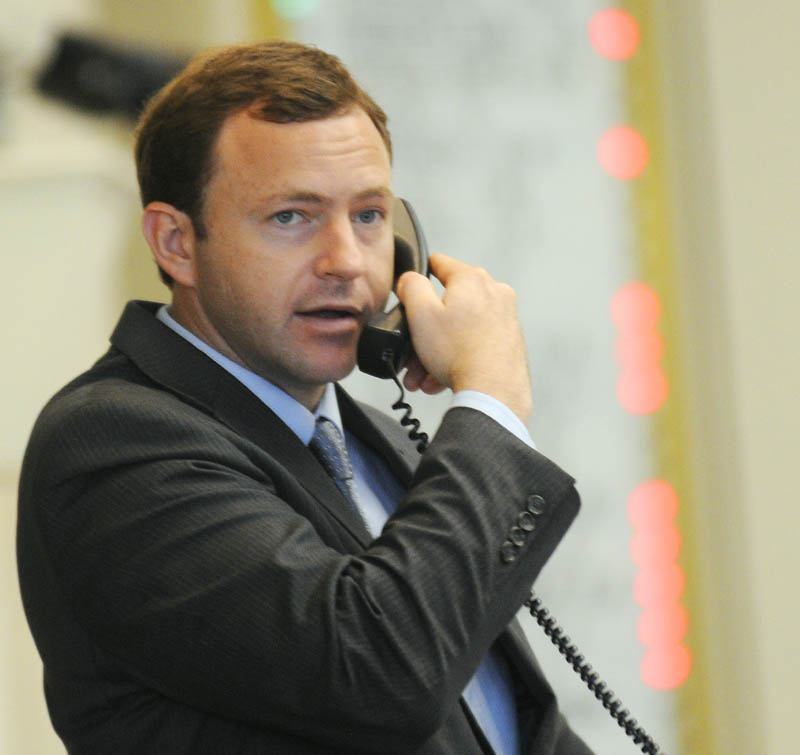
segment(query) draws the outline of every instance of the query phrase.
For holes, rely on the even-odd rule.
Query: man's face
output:
[[[359,108],[341,115],[309,122],[278,124],[255,119],[245,112],[230,117],[223,125],[216,147],[214,172],[206,190],[203,215],[208,238],[197,242],[192,324],[200,336],[226,355],[275,383],[310,409],[317,403],[325,383],[345,377],[354,368],[357,339],[366,320],[383,306],[391,286],[393,267],[391,168],[386,147],[368,116]]]

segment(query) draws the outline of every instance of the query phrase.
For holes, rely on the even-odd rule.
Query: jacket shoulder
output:
[[[123,354],[113,347],[96,364],[62,388],[45,405],[33,426],[23,462],[23,477],[34,475],[42,483],[51,478],[64,480],[88,470],[87,465],[93,466],[102,462],[105,450],[117,449],[125,439],[146,443],[147,438],[174,434],[182,425],[213,421],[200,406],[195,406],[149,379]]]

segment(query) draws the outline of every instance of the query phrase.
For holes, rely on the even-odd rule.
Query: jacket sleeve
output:
[[[79,395],[46,414],[34,431],[21,482],[20,557],[23,592],[35,592],[42,573],[52,575],[49,599],[63,605],[79,630],[75,641],[154,692],[182,703],[256,725],[277,728],[336,746],[346,746],[354,730],[367,751],[409,751],[425,741],[447,716],[488,648],[526,599],[532,583],[578,511],[579,502],[570,477],[480,412],[464,408],[449,411],[417,470],[411,489],[380,535],[360,554],[345,554],[333,549],[276,482],[281,473],[267,456],[203,414],[174,400],[153,399],[153,392],[133,386],[123,396]]]

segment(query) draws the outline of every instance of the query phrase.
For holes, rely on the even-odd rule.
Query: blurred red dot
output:
[[[659,297],[651,287],[642,282],[632,281],[619,289],[615,294],[611,303],[611,309],[612,319],[621,332],[654,330],[661,312],[661,303]]]
[[[655,479],[638,485],[629,496],[627,509],[629,519],[635,530],[646,529],[662,529],[670,524],[675,518],[678,508],[678,498],[673,486],[664,480]]]
[[[648,651],[642,660],[640,667],[641,678],[648,686],[660,690],[668,690],[678,688],[687,678],[691,668],[691,654],[684,645],[676,645],[669,648],[660,648]]]
[[[662,649],[679,644],[685,635],[688,627],[688,618],[685,609],[678,603],[666,603],[658,606],[652,606],[645,609],[640,616],[637,625],[637,631],[640,644],[649,649]]]
[[[643,137],[633,129],[623,126],[618,126],[610,129],[600,138],[598,145],[598,158],[601,165],[606,172],[613,177],[623,180],[629,180],[637,177],[644,169],[648,161],[649,153],[647,143]]]
[[[676,563],[671,563],[652,568],[640,570],[634,579],[633,592],[637,603],[643,607],[663,603],[676,602],[683,593],[685,578],[682,570]]]
[[[638,46],[640,38],[640,30],[637,22],[631,15],[617,8],[609,8],[598,12],[592,18],[589,25],[589,36],[590,42],[594,48],[601,56],[614,60],[623,60],[631,57],[635,52]]]
[[[615,356],[621,366],[631,368],[657,365],[663,356],[663,343],[659,334],[652,330],[648,332],[633,332],[620,337],[617,341],[615,348]]]
[[[625,410],[636,415],[652,414],[662,406],[668,395],[668,380],[660,368],[656,366],[651,367],[636,367],[623,370],[618,378],[617,387],[618,400]]]
[[[638,531],[631,540],[631,556],[634,563],[641,570],[657,568],[675,561],[680,551],[681,543],[680,533],[672,525],[656,530],[647,529]]]

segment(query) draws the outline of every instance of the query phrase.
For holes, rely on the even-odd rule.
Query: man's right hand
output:
[[[532,400],[525,348],[516,310],[516,294],[510,286],[496,281],[484,270],[440,254],[430,256],[430,269],[446,288],[442,297],[438,297],[430,280],[415,272],[405,272],[397,283],[397,295],[405,308],[415,352],[428,377],[416,370],[407,376],[406,385],[410,389],[432,384],[431,379],[454,390],[473,390],[483,392],[504,403],[524,422],[531,411]]]

